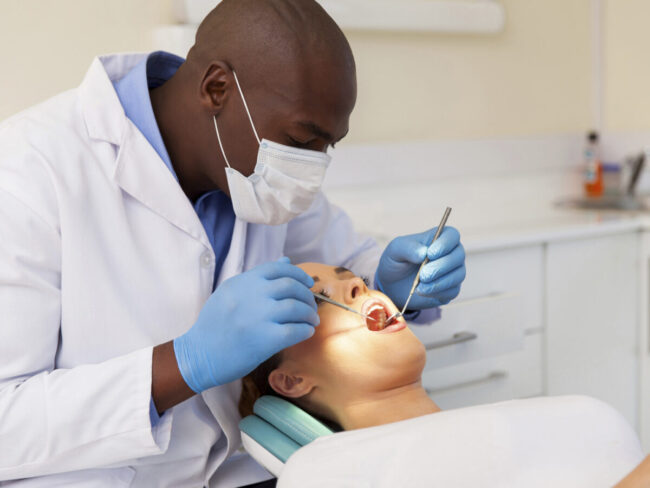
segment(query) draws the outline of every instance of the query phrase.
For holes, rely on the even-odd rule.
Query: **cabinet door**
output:
[[[542,244],[538,245],[469,253],[466,261],[467,277],[462,286],[460,295],[452,304],[460,304],[465,301],[492,297],[504,294],[516,294],[520,296],[525,314],[522,318],[522,329],[529,331],[533,330],[538,331],[543,325],[543,296],[544,256]]]
[[[444,410],[527,397],[543,395],[542,350],[542,333],[533,333],[525,337],[523,349],[507,354],[438,369],[425,369],[422,378],[422,384],[434,401]]]
[[[605,401],[621,412],[633,426],[637,427],[637,387],[638,383],[636,327],[637,323],[638,233],[629,233],[620,235],[548,244],[547,253],[547,278],[546,285],[547,307],[546,353],[547,391],[549,395],[574,394],[586,394]]]
[[[638,293],[639,331],[640,377],[640,387],[639,418],[640,424],[639,429],[643,447],[646,452],[650,451],[650,309],[649,305],[650,297],[650,232],[646,231],[641,234],[639,254],[640,270],[640,280]]]

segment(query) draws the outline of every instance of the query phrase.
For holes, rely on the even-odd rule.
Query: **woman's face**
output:
[[[382,331],[373,331],[375,322],[325,302],[321,302],[318,307],[320,323],[312,337],[283,351],[281,365],[269,375],[269,382],[278,393],[294,398],[299,398],[316,412],[335,420],[335,406],[347,402],[361,401],[370,393],[376,393],[419,382],[426,358],[424,346],[410,330],[401,318]],[[355,276],[350,270],[316,263],[303,263],[298,266],[314,278],[315,283],[312,289],[365,314],[378,315],[378,309],[383,307],[388,317],[398,310],[395,306],[382,292],[368,289],[362,278]]]

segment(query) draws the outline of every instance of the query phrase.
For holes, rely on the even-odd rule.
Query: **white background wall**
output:
[[[604,47],[604,104],[605,128],[614,131],[650,131],[650,33],[648,29],[648,19],[650,19],[650,3],[646,0],[609,0],[605,3],[604,22],[604,36],[606,40]]]
[[[168,21],[171,16],[170,0],[0,0],[0,86],[0,119],[60,92],[78,85],[95,55],[110,52],[147,50],[151,48],[151,29],[158,24]]]
[[[349,142],[403,141],[429,139],[465,139],[583,132],[593,125],[591,46],[591,0],[502,0],[507,16],[505,32],[492,36],[348,32],[358,62],[359,100],[353,119]],[[156,25],[172,22],[172,0],[0,0],[0,59],[4,60],[0,75],[0,120],[62,90],[78,85],[94,54],[152,49],[151,31]],[[615,131],[650,131],[650,65],[647,61],[649,39],[644,26],[650,15],[650,3],[645,0],[604,0],[604,128]]]

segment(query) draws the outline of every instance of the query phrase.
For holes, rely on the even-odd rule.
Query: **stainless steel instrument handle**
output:
[[[462,331],[454,334],[451,338],[444,340],[427,344],[425,346],[426,350],[431,350],[461,343],[477,339],[477,334],[472,332]]]
[[[509,373],[506,371],[496,370],[498,371],[493,371],[483,377],[439,388],[429,389],[431,388],[425,388],[426,394],[434,395],[463,388],[471,387],[490,382],[507,378]]]

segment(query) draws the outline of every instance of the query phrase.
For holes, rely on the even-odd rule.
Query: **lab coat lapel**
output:
[[[227,448],[224,452],[220,454],[221,459],[214,461],[218,464],[227,457],[239,448],[241,444],[241,435],[239,429],[240,416],[238,412],[238,404],[241,391],[241,381],[238,380],[233,382],[217,387],[206,390],[201,394],[205,402],[218,422],[227,440]]]
[[[234,224],[230,247],[218,276],[217,281],[217,287],[225,280],[240,273],[244,270],[244,262],[248,232],[248,224],[244,221],[236,217]]]
[[[126,116],[112,84],[112,79],[118,79],[144,58],[145,54],[132,54],[128,55],[112,55],[95,58],[80,87],[80,98],[87,131],[90,138],[109,142],[119,148],[117,158],[106,170],[111,171],[117,184],[126,192],[153,211],[209,248],[211,247],[204,229],[190,202],[173,176],[160,157],[142,134]]]
[[[270,226],[261,224],[250,224],[236,217],[233,232],[230,248],[219,275],[217,282],[218,287],[224,280],[263,263],[276,260],[283,255],[285,241],[287,229],[287,225]]]
[[[203,243],[207,248],[211,246],[204,229],[192,205],[167,167],[153,148],[128,118],[124,130],[124,137],[121,144],[115,167],[114,178],[121,188],[150,209],[188,234]]]

